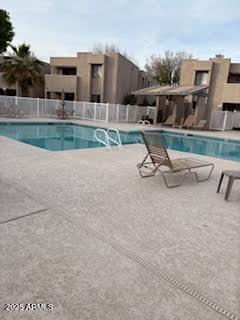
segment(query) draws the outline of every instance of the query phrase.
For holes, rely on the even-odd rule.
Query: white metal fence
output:
[[[109,104],[107,103],[97,103],[74,101],[64,101],[64,107],[66,111],[72,113],[73,117],[85,120],[91,120],[107,122],[136,122],[146,116],[155,120],[156,116],[156,107],[145,107],[134,105]],[[61,100],[44,99],[6,96],[0,96],[0,116],[7,115],[9,114],[9,110],[14,108],[20,110],[23,115],[30,117],[56,117],[56,111],[61,104]]]
[[[211,117],[209,128],[212,130],[223,130],[223,131],[227,130],[231,130],[234,128],[240,128],[240,112],[238,111],[213,111]]]

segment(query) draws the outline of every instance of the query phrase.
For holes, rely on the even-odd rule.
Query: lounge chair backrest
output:
[[[174,114],[173,114],[169,116],[168,116],[167,120],[163,123],[166,125],[173,125],[175,122],[175,118],[176,118]]]
[[[204,128],[207,122],[207,120],[200,120],[197,125],[196,128]]]
[[[160,134],[142,132],[143,138],[143,140],[148,151],[149,155],[154,163],[160,163],[160,162],[171,169],[173,169],[173,167],[169,156],[167,150],[164,146],[162,142],[162,139]]]
[[[185,127],[189,127],[194,125],[195,117],[194,115],[189,115],[184,122],[183,126]]]

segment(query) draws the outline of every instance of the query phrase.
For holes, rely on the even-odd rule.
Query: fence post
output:
[[[225,130],[227,119],[228,113],[227,115],[228,111],[225,111],[225,113],[224,118],[222,131],[226,131]]]
[[[15,99],[15,103],[17,107],[18,105],[18,96],[16,94]]]
[[[212,111],[210,116],[209,125],[209,129],[212,130],[213,128],[213,118],[215,113],[216,112]]]
[[[109,103],[107,103],[106,108],[106,122],[110,121],[109,120]]]
[[[135,106],[134,118],[134,122],[137,122],[138,109],[138,105]]]
[[[235,125],[235,120],[234,122],[236,115],[236,110],[235,108],[232,114],[232,127],[231,129],[232,131]]]
[[[96,113],[97,103],[95,101],[94,106],[94,120],[96,120]]]
[[[85,118],[85,102],[83,102],[83,121]]]
[[[76,101],[74,99],[73,104],[73,116],[75,113],[76,105]]]
[[[155,111],[154,114],[154,119],[153,122],[154,120],[154,125],[158,124],[157,123],[158,110],[157,105],[154,110]]]
[[[129,105],[127,105],[126,114],[126,122],[128,122],[129,118]]]
[[[116,118],[117,122],[118,124],[119,122],[119,112],[120,106],[121,105],[117,104],[117,120]]]
[[[37,97],[37,117],[39,117],[39,97]]]

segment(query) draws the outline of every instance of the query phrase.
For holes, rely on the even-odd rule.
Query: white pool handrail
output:
[[[113,128],[109,128],[106,130],[102,128],[97,128],[94,133],[94,138],[99,142],[105,146],[108,150],[111,150],[111,146],[110,141],[117,145],[120,148],[118,149],[122,149],[122,144],[120,134],[118,129]],[[113,139],[110,135],[110,132],[115,132],[117,136],[117,139]],[[99,137],[99,133],[102,133],[104,136],[104,140]]]
[[[144,124],[148,126],[150,126],[150,122],[148,120],[144,120]]]
[[[109,140],[116,144],[119,148],[120,149],[122,149],[122,144],[120,134],[118,129],[114,128],[108,128],[107,130],[107,134],[108,140]],[[117,140],[113,139],[110,135],[110,132],[115,132],[117,136]],[[110,141],[109,144],[110,146]]]
[[[144,125],[142,126],[147,125],[149,127],[150,126],[150,122],[147,120],[140,120],[136,123],[139,125]]]
[[[94,133],[94,138],[99,142],[105,146],[107,146],[105,147],[109,150],[111,150],[111,149],[108,136],[107,132],[103,129],[99,128],[97,128]],[[100,134],[100,132],[104,134],[105,140],[105,141],[101,139],[98,135],[99,132]]]

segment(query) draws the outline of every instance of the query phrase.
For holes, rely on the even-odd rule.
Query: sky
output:
[[[171,0],[48,0],[40,0],[36,1],[30,0],[0,0],[0,8],[8,11],[15,30],[15,36],[13,41],[15,45],[25,42],[30,44],[32,50],[39,59],[49,62],[50,56],[76,56],[76,52],[91,51],[97,44],[113,44],[133,57],[140,67],[143,67],[147,59],[153,54],[164,54],[164,50],[185,51],[199,59],[207,59],[218,53],[223,54],[227,57],[231,57],[233,62],[240,62],[240,0]]]

